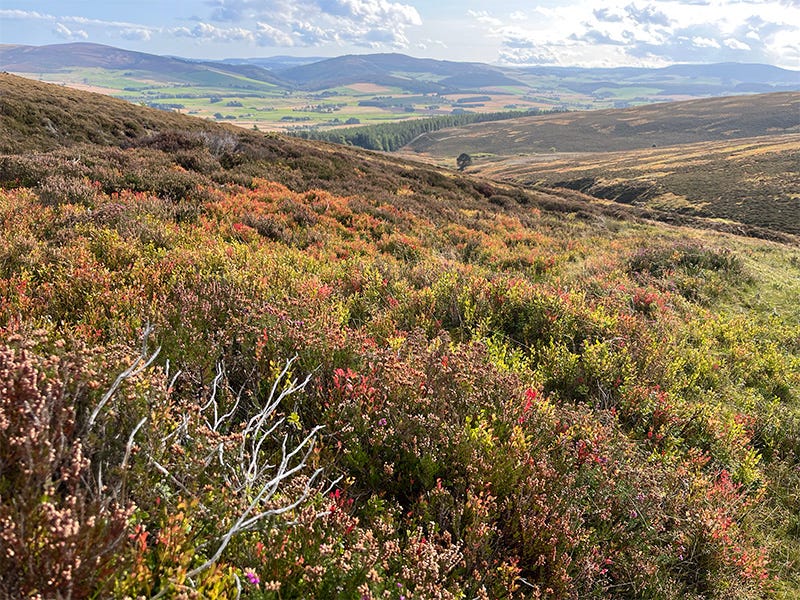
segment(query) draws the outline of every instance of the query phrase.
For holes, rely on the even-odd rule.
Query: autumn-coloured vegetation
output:
[[[187,129],[139,136],[119,147],[89,145],[0,157],[0,594],[9,598],[553,598],[792,598],[798,591],[800,367],[800,253],[796,247],[708,232],[654,225],[605,206],[483,182],[401,161],[299,140]]]

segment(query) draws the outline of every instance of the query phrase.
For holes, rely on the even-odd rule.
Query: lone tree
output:
[[[465,153],[463,153],[458,156],[456,160],[457,166],[459,171],[463,171],[464,169],[472,164],[472,160],[471,156]]]

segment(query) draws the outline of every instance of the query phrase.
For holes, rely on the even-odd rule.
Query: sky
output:
[[[143,52],[207,59],[264,57],[282,55],[322,57],[380,52],[399,52],[419,57],[509,65],[551,65],[601,67],[624,66],[663,66],[676,63],[747,62],[771,64],[800,71],[800,0],[495,0],[225,0],[0,0],[0,43],[41,45],[79,41],[100,43]]]

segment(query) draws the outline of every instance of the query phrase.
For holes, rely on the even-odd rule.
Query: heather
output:
[[[494,184],[366,153],[249,133],[176,131],[135,137],[121,147],[79,146],[44,153],[0,156],[0,538],[0,594],[6,597],[111,598],[741,598],[792,597],[798,587],[798,427],[800,254],[795,246],[646,222],[615,206]]]

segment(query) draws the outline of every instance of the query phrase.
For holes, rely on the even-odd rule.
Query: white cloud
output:
[[[103,20],[71,15],[65,16],[57,16],[50,14],[33,11],[26,11],[14,9],[0,9],[0,19],[9,19],[50,22],[60,24],[69,23],[89,27],[95,26],[106,29],[123,30],[138,30],[154,32],[163,30],[161,28],[151,27],[144,25],[128,22]]]
[[[207,12],[180,23],[157,26],[76,16],[59,16],[31,10],[0,9],[0,19],[7,25],[12,19],[39,23],[63,39],[126,40],[142,43],[141,49],[175,47],[170,53],[180,53],[173,38],[191,41],[196,53],[213,54],[224,44],[268,48],[327,47],[326,54],[358,46],[375,50],[425,47],[433,55],[501,62],[596,66],[617,64],[658,66],[675,62],[715,62],[730,61],[765,62],[800,70],[800,0],[578,0],[535,3],[523,1],[484,3],[479,11],[463,8],[460,13],[423,20],[415,6],[425,7],[425,0],[199,0]]]
[[[257,22],[256,25],[255,37],[259,44],[263,46],[282,47],[290,47],[294,45],[294,41],[291,36],[265,22]]]
[[[449,46],[443,41],[435,39],[427,38],[418,41],[416,45],[417,48],[424,51],[432,48],[436,48],[445,49]]]
[[[700,37],[696,37],[691,40],[696,47],[701,48],[705,47],[708,48],[720,48],[720,45],[718,41],[713,39]]]
[[[348,44],[376,47],[384,46],[405,47],[409,44],[407,33],[409,29],[422,25],[422,20],[417,10],[412,5],[388,0],[274,0],[269,2],[258,0],[209,0],[212,7],[212,19],[221,22],[241,23],[244,27],[248,23],[268,24],[269,29],[256,38],[265,46],[274,42],[284,46],[315,46],[325,44]]]
[[[421,20],[417,11],[413,6],[384,0],[317,0],[316,4],[327,14],[381,26],[391,23],[407,25],[421,25]]]
[[[516,9],[513,19],[499,9],[468,13],[478,31],[487,28],[486,35],[498,41],[500,62],[600,66],[616,61],[620,64],[658,66],[675,62],[718,62],[736,60],[777,64],[791,68],[800,68],[800,63],[792,63],[793,57],[800,55],[800,0],[631,0],[581,0],[558,6],[537,6],[521,13]]]
[[[146,28],[138,27],[132,27],[121,29],[120,36],[124,39],[134,41],[149,41],[152,36],[152,31]]]
[[[732,38],[729,38],[723,41],[726,47],[736,50],[744,50],[746,51],[751,50],[751,47],[747,44],[736,39]]]
[[[83,30],[71,30],[62,23],[57,23],[52,32],[59,37],[69,40],[85,40],[89,37],[87,32]]]
[[[104,36],[139,41],[152,41],[158,36],[169,36],[192,39],[202,42],[225,43],[246,42],[272,47],[317,46],[326,44],[347,45],[359,45],[372,48],[388,47],[403,48],[410,44],[407,34],[409,29],[422,25],[422,19],[412,4],[389,0],[209,0],[206,4],[212,7],[210,23],[198,18],[194,25],[175,27],[157,27],[127,22],[92,19],[80,16],[57,16],[39,12],[14,9],[0,9],[0,18],[51,22],[57,36],[70,39],[85,36],[93,29]]]
[[[467,15],[471,17],[479,23],[492,27],[500,27],[504,24],[502,20],[491,16],[487,11],[476,11],[468,10]]]
[[[206,41],[221,42],[244,41],[252,41],[255,37],[252,31],[242,28],[220,28],[210,24],[199,22],[191,28],[181,27],[168,30],[174,35],[180,37],[187,37]]]

